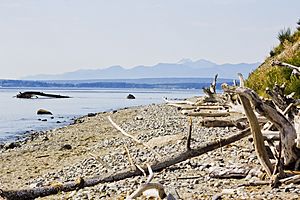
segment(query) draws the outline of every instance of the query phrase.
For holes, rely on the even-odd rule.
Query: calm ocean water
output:
[[[133,106],[144,105],[154,103],[163,103],[162,97],[173,98],[180,98],[178,99],[201,95],[200,90],[164,90],[142,89],[71,89],[58,89],[30,88],[14,89],[0,88],[0,142],[11,140],[13,140],[27,132],[46,130],[63,126],[71,123],[73,119],[90,113],[106,111]],[[20,99],[12,97],[20,92],[25,91],[35,91],[72,96],[72,98],[62,99],[38,98],[36,99]],[[37,115],[36,111],[41,108],[49,110],[53,113],[53,116],[45,116]],[[133,100],[126,99],[126,96],[130,93],[132,94],[137,98]]]

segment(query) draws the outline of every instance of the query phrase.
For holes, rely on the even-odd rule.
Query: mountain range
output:
[[[224,64],[217,64],[213,62],[203,59],[193,61],[190,59],[183,59],[176,63],[159,63],[153,66],[144,66],[142,65],[131,68],[128,69],[118,65],[100,69],[83,69],[71,72],[62,73],[58,73],[54,75],[44,74],[34,75],[21,78],[24,80],[88,80],[95,79],[93,80],[102,79],[129,79],[152,78],[174,78],[172,77],[185,78],[189,77],[194,78],[203,78],[212,77],[216,74],[219,74],[219,77],[233,79],[237,78],[237,73],[242,73],[246,77],[248,77],[249,73],[258,67],[260,63],[244,63],[232,64],[228,63]]]

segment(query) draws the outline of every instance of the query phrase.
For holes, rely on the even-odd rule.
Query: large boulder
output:
[[[127,99],[135,99],[135,96],[131,94],[128,94]]]
[[[49,111],[44,109],[39,109],[37,112],[38,115],[53,115],[52,112]]]

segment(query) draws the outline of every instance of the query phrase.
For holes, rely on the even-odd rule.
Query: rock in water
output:
[[[50,111],[43,109],[39,109],[37,112],[38,115],[53,115]]]
[[[127,99],[135,99],[135,96],[131,94],[130,93],[127,97]]]

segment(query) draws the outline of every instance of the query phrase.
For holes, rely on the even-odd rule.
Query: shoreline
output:
[[[101,112],[92,117],[87,116],[79,117],[74,124],[45,132],[37,136],[18,147],[6,150],[0,150],[0,169],[0,186],[1,190],[32,188],[73,181],[80,177],[85,178],[114,173],[130,168],[127,154],[124,146],[127,147],[134,163],[141,165],[156,161],[155,155],[129,138],[123,135],[111,125],[107,118],[109,116],[123,129],[148,145],[164,157],[174,155],[185,150],[186,137],[188,130],[188,117],[179,113],[177,109],[162,103],[131,107],[108,112]],[[294,193],[284,192],[285,188],[280,188],[272,191],[269,186],[253,187],[236,187],[240,185],[258,179],[257,174],[253,173],[259,171],[260,166],[251,143],[245,138],[237,142],[222,148],[182,162],[167,168],[160,172],[155,172],[153,181],[163,184],[167,191],[176,190],[181,199],[210,199],[215,195],[227,191],[222,197],[226,199],[235,198],[239,199],[284,197],[288,199],[300,193],[300,189]],[[145,178],[138,176],[110,183],[105,183],[81,189],[75,192],[70,192],[44,197],[38,199],[62,199],[66,198],[73,199],[115,199],[123,197],[135,190]],[[232,135],[238,131],[236,127],[210,128],[200,126],[201,118],[193,116],[192,148],[204,143]],[[213,171],[222,171],[232,167],[252,171],[253,174],[241,179],[220,179],[209,177]]]

